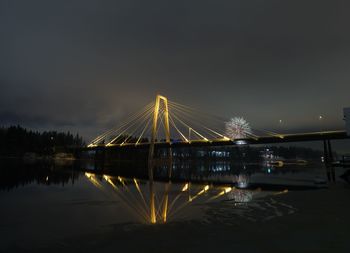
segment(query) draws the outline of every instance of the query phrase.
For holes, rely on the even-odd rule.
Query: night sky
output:
[[[153,100],[158,92],[177,102],[225,117],[244,116],[254,128],[277,129],[279,119],[283,120],[283,129],[290,131],[318,130],[322,128],[333,129],[344,128],[342,108],[350,105],[350,1],[324,0],[286,0],[264,1],[260,0],[202,1],[169,1],[66,0],[53,1],[1,0],[0,5],[0,125],[18,124],[35,129],[52,129],[78,131],[88,139],[117,124],[119,120]],[[318,119],[319,114],[324,117],[322,124]]]

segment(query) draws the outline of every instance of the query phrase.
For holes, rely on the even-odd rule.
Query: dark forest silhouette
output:
[[[29,130],[20,126],[11,126],[6,128],[4,127],[0,128],[0,155],[7,156],[23,156],[26,152],[31,152],[42,155],[51,155],[57,152],[66,152],[73,148],[80,147],[84,145],[82,137],[77,134],[75,135],[69,132],[46,131],[42,132],[35,131]]]

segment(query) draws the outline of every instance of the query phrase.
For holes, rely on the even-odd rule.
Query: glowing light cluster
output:
[[[233,117],[235,118],[231,118],[230,121],[226,122],[225,125],[226,131],[226,135],[231,139],[239,139],[246,138],[250,133],[251,135],[252,131],[249,124],[244,118],[240,117]]]
[[[253,198],[253,193],[252,191],[244,190],[237,190],[235,191],[231,191],[228,196],[229,198],[229,199],[233,200],[238,203],[245,203],[250,202]]]
[[[240,188],[246,188],[248,187],[250,178],[249,175],[241,174],[240,174],[236,177],[237,187]]]

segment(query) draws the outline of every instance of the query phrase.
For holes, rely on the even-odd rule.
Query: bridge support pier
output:
[[[105,159],[106,151],[104,148],[99,148],[95,150],[94,159],[94,165],[95,169],[99,169],[103,170],[104,168]]]

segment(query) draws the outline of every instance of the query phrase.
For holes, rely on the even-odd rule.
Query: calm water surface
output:
[[[292,165],[281,167],[250,165],[238,166],[223,162],[216,162],[198,165],[180,164],[173,165],[170,182],[168,178],[168,167],[160,165],[156,168],[153,181],[149,181],[146,166],[142,164],[120,163],[101,167],[93,163],[71,161],[27,162],[11,160],[1,162],[0,198],[1,202],[0,218],[0,235],[1,241],[0,252],[13,252],[68,249],[81,250],[81,238],[92,236],[96,241],[94,245],[107,244],[111,241],[103,242],[108,236],[98,239],[100,235],[111,235],[118,229],[127,233],[138,233],[136,237],[143,237],[157,228],[162,229],[179,226],[192,229],[198,225],[211,227],[224,226],[220,231],[224,231],[228,225],[236,228],[229,233],[240,233],[236,229],[245,224],[273,224],[280,219],[292,219],[300,213],[303,214],[303,205],[298,202],[296,195],[310,194],[310,198],[321,198],[321,207],[325,200],[319,196],[321,192],[329,191],[324,169],[321,164],[307,165]],[[348,190],[346,184],[337,178],[341,192]],[[175,229],[170,236],[181,235],[184,231]],[[337,175],[344,173],[345,169],[338,169]]]

